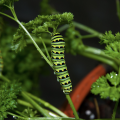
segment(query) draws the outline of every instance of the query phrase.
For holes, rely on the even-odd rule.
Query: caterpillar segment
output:
[[[51,52],[51,56],[53,64],[53,66],[55,73],[57,76],[58,82],[59,80],[61,87],[62,85],[63,92],[66,94],[70,94],[70,93],[72,90],[72,85],[71,81],[67,68],[65,61],[64,56],[65,42],[62,36],[63,35],[58,34],[60,33],[57,33],[53,34],[53,35],[51,39],[51,48],[52,48]]]

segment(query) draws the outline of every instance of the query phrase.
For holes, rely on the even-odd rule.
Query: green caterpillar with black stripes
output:
[[[57,78],[61,85],[64,93],[66,94],[70,94],[70,93],[72,90],[72,85],[68,71],[66,65],[64,57],[65,43],[65,42],[61,34],[59,33],[54,33],[56,34],[52,34],[51,43],[51,50],[52,48],[51,52],[51,56],[53,64],[53,66],[55,73],[57,76]]]

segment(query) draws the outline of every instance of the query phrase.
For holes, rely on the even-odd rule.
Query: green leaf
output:
[[[27,44],[27,42],[24,36],[19,37],[21,36],[16,36],[14,35],[11,48],[13,49],[11,50],[15,50],[17,52],[22,50]]]
[[[100,77],[97,81],[92,84],[91,88],[91,92],[96,95],[99,94],[100,94],[101,98],[106,99],[108,96],[111,100],[116,101],[118,101],[120,97],[120,79],[119,75],[114,72],[110,72],[112,73],[108,74],[104,77],[105,76]],[[112,84],[111,86],[109,83],[109,82]]]
[[[103,36],[99,39],[101,39],[100,43],[103,44],[103,43],[106,44],[114,42],[115,38],[115,37],[112,33],[112,31],[107,31],[109,32],[106,31],[104,35],[103,33]]]
[[[119,53],[120,49],[120,41],[116,41],[112,43],[109,43],[105,48],[104,52],[110,56],[115,58],[120,59],[120,51]]]
[[[17,107],[17,103],[16,100],[17,96],[19,93],[21,89],[21,88],[20,84],[21,85],[18,81],[14,81],[10,83],[2,83],[0,86],[0,117],[2,117],[6,118],[7,116],[7,110],[13,109]]]
[[[120,97],[120,93],[116,87],[114,86],[115,87],[111,87],[110,94],[110,99],[114,101],[118,101]]]
[[[60,25],[68,23],[71,24],[73,19],[73,15],[72,13],[68,13],[66,12],[62,14],[50,15],[37,15],[39,16],[34,19],[34,20],[27,22],[29,23],[23,23],[22,21],[22,24],[32,36],[40,38],[38,37],[42,37],[41,34],[41,33],[45,32],[46,33],[50,33],[55,32],[57,31],[57,27]],[[25,47],[27,43],[26,44],[26,39],[28,39],[28,37],[25,32],[21,27],[20,25],[18,30],[17,28],[17,31],[13,37],[12,45],[12,49],[16,51],[16,52],[20,51]],[[50,29],[48,28],[52,28],[53,30],[52,32],[48,30]]]

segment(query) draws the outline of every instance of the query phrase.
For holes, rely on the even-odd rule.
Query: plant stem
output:
[[[23,113],[16,110],[13,111],[20,115],[24,117],[29,117]]]
[[[71,108],[72,108],[73,113],[76,119],[79,119],[79,117],[75,108],[71,99],[69,95],[66,95],[66,97],[69,103]]]
[[[117,11],[117,15],[120,21],[120,4],[119,0],[116,0],[116,5]]]
[[[31,104],[25,101],[18,99],[17,100],[18,104],[20,104],[30,108],[34,108]],[[50,115],[54,117],[61,117],[56,114],[50,111],[43,108],[44,110],[45,111]],[[15,112],[21,115],[21,116],[25,116],[23,115],[22,114],[22,113],[18,111],[15,110]]]
[[[39,39],[42,41],[42,42],[45,50],[50,62],[52,63],[51,58],[49,54],[45,44],[42,38]]]
[[[97,37],[101,37],[102,35],[102,33],[100,33],[93,29],[82,24],[75,22],[73,22],[74,26],[89,33],[96,35]]]
[[[41,54],[48,64],[52,67],[53,67],[52,64],[47,58],[41,50],[34,40],[30,34],[26,29],[17,18],[17,16],[16,15],[13,7],[10,7],[10,9],[13,14],[13,15],[15,18],[12,17],[4,13],[0,12],[0,14],[4,15],[4,16],[8,17],[13,20],[17,22],[23,29],[27,34],[32,41],[35,46],[40,54]]]
[[[43,116],[48,117],[52,117],[47,113],[46,113],[44,109],[41,107],[32,99],[26,94],[27,93],[22,91],[21,94],[24,98],[32,104]]]
[[[26,118],[24,117],[19,116],[10,112],[7,112],[9,115],[17,117],[22,119],[26,119],[27,117]]]
[[[74,26],[80,29],[89,33],[91,33],[91,35],[88,35],[86,36],[87,38],[92,37],[101,37],[102,35],[103,34],[89,27],[82,24],[78,23],[74,21],[73,24]],[[67,24],[63,26],[58,29],[58,32],[64,31],[65,29],[69,28],[69,25]],[[84,35],[83,39],[85,37]]]
[[[20,99],[17,99],[18,104],[19,104],[32,108],[34,108],[31,104],[27,102]]]
[[[66,24],[57,29],[58,32],[61,32],[69,28],[69,24]]]
[[[81,36],[81,39],[91,38],[96,37],[98,37],[94,34],[89,34],[91,35],[85,35]]]
[[[53,67],[52,63],[50,62],[41,50],[34,40],[30,34],[26,29],[21,23],[18,19],[16,22],[20,25],[27,34],[32,41],[35,46],[40,54],[41,54],[48,64],[52,67]]]
[[[46,107],[50,109],[56,113],[63,117],[69,117],[66,115],[58,109],[53,106],[49,103],[31,94],[27,92],[26,93],[26,94],[35,100],[39,102],[45,106]]]
[[[117,108],[119,101],[120,100],[116,101],[114,109],[113,108],[112,120],[115,120],[115,117]]]
[[[16,21],[14,18],[4,13],[0,12],[0,14],[1,14],[15,21]]]
[[[0,73],[0,79],[4,80],[6,82],[10,82],[10,80],[4,76],[3,77],[2,73]]]
[[[118,60],[114,59],[111,57],[107,55],[100,49],[95,48],[91,47],[89,47],[85,46],[84,50],[80,51],[78,51],[78,53],[84,56],[97,60],[107,64],[111,66],[117,71],[118,71],[118,67],[120,63]]]

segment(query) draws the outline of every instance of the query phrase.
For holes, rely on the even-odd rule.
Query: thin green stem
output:
[[[42,41],[42,42],[47,55],[49,59],[49,62],[50,60],[52,64],[51,58],[49,54],[45,44],[42,38],[39,39]]]
[[[57,29],[58,32],[61,32],[69,28],[69,24],[66,24]]]
[[[35,101],[28,96],[27,93],[22,91],[21,94],[24,98],[32,104],[43,116],[48,117],[52,117],[47,113],[46,113],[44,109],[38,105]]]
[[[98,36],[95,34],[91,34],[89,35],[85,35],[81,36],[81,39],[91,38],[96,37]]]
[[[79,117],[75,108],[71,99],[69,95],[66,95],[66,97],[73,111],[73,113],[76,119],[79,119]]]
[[[115,120],[115,117],[117,108],[119,101],[120,100],[116,101],[114,109],[113,108],[112,120]]]
[[[114,63],[114,62],[110,60],[105,58],[98,55],[93,54],[84,52],[81,52],[80,54],[87,57],[94,59],[107,64],[111,66],[117,71],[118,71],[118,65],[117,67],[116,63]]]
[[[10,80],[4,76],[3,77],[2,73],[0,73],[0,79],[4,80],[6,82],[10,82]]]
[[[17,16],[14,9],[14,6],[11,6],[10,9],[16,21],[17,20],[18,20]]]
[[[13,111],[20,115],[24,117],[29,117],[27,116],[21,112],[20,112],[16,110]]]
[[[81,52],[82,51],[78,51],[78,53],[84,56],[97,60],[107,64],[111,66],[117,71],[118,71],[118,67],[120,63],[118,60],[114,59],[107,55],[100,49],[95,48],[91,47],[89,47],[85,46],[85,49]]]
[[[120,61],[116,59],[111,57],[112,56],[109,56],[106,54],[105,53],[103,50],[96,48],[88,46],[85,46],[85,47],[84,51],[90,53],[95,54],[108,59],[113,61],[119,66],[120,65]]]
[[[31,107],[29,108],[34,108],[31,104],[27,102],[20,99],[17,99],[18,104],[20,104],[24,106]]]
[[[74,26],[89,33],[96,35],[97,37],[101,37],[102,35],[103,34],[91,28],[79,23],[75,22],[73,22]]]
[[[75,27],[87,32],[92,34],[94,35],[88,35],[87,38],[90,37],[101,37],[102,35],[103,34],[89,27],[82,24],[78,23],[74,21],[73,24]],[[58,29],[58,33],[59,32],[63,31],[69,28],[69,25],[67,24],[63,26]]]
[[[18,104],[20,104],[30,108],[34,108],[31,104],[25,101],[18,99],[17,100]],[[54,117],[61,117],[56,114],[50,111],[43,108],[48,114]],[[22,116],[23,116],[21,112],[17,111],[14,111],[17,113],[21,115]]]
[[[120,4],[119,0],[116,0],[116,3],[117,15],[120,21]]]
[[[4,13],[0,12],[0,14],[1,14],[15,21],[16,21],[14,18]]]
[[[13,116],[23,119],[29,118],[28,117],[24,118],[26,117],[22,117],[17,115],[10,112],[6,112],[10,115]]]
[[[30,97],[44,105],[46,107],[50,109],[59,115],[63,117],[69,117],[66,115],[58,109],[53,106],[49,103],[31,94],[27,92],[25,93],[30,96]]]
[[[32,41],[35,46],[40,54],[41,54],[48,64],[52,67],[53,67],[52,63],[50,62],[41,50],[34,40],[30,34],[26,29],[21,23],[18,19],[17,22],[23,29],[27,34]]]

